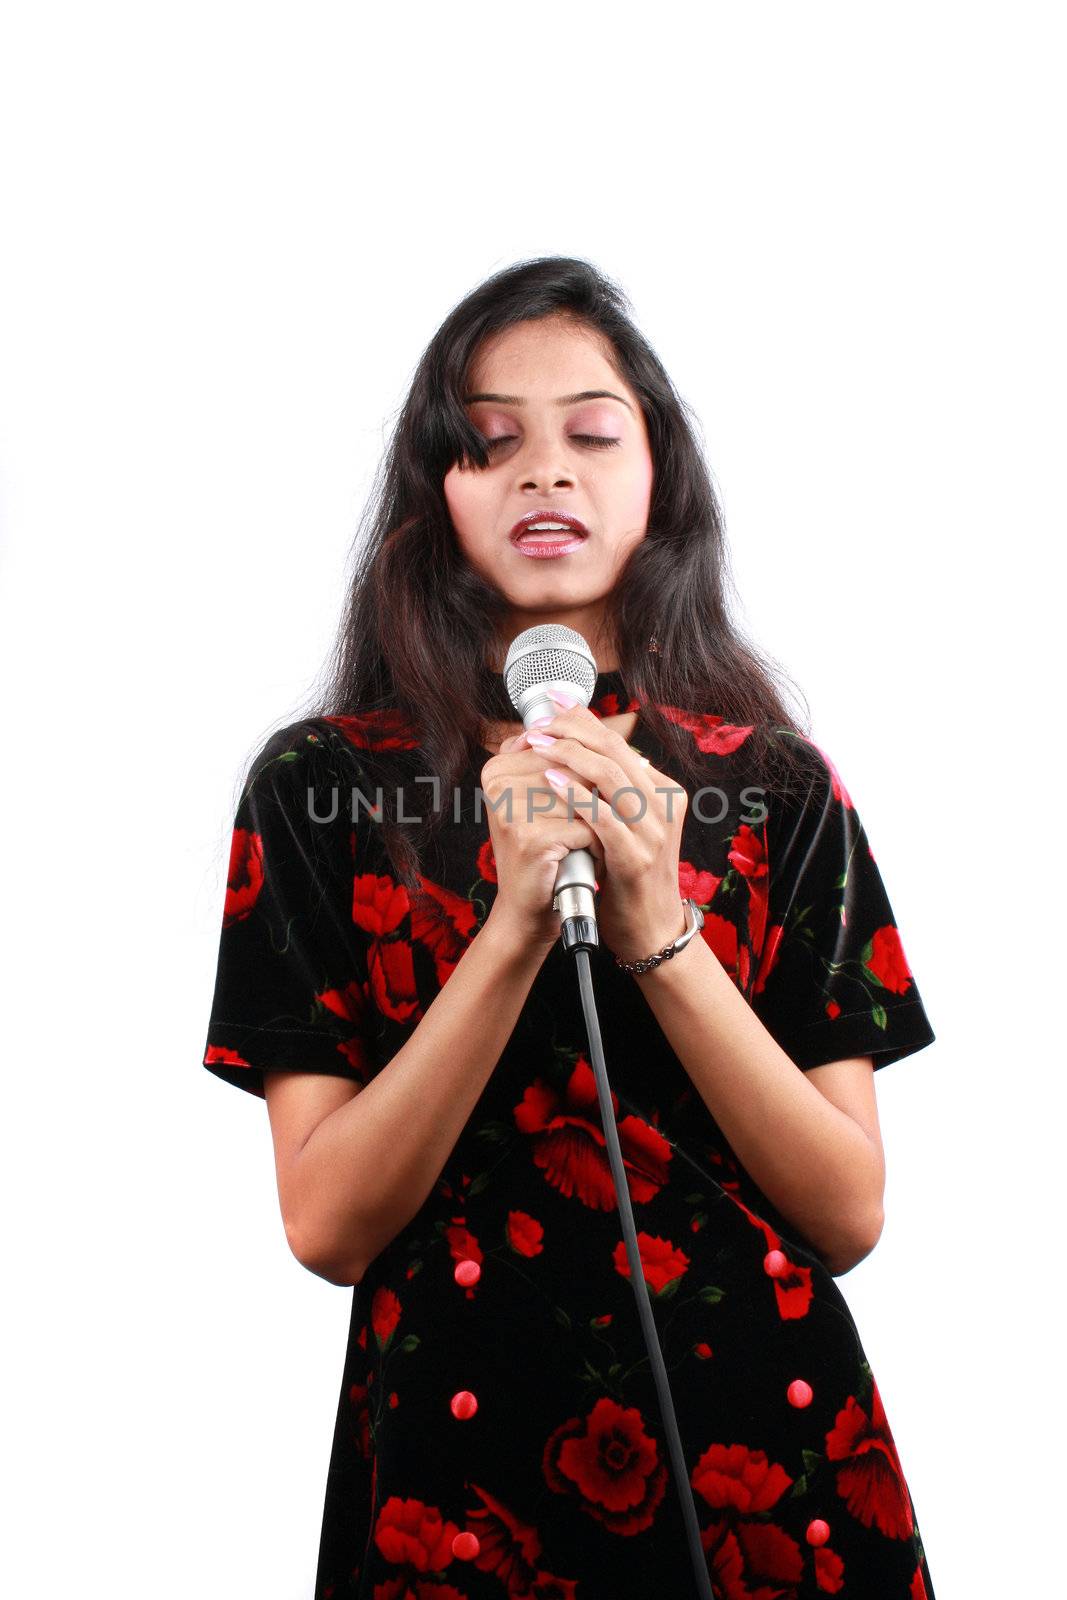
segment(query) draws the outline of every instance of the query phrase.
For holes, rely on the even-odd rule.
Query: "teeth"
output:
[[[558,523],[554,522],[541,522],[528,525],[525,531],[529,532],[534,531],[571,531],[569,524]]]

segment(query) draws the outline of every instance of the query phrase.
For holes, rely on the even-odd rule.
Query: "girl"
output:
[[[315,1600],[535,1596],[622,1600],[693,1593],[692,1570],[608,1167],[573,960],[562,948],[551,894],[561,856],[582,845],[597,858],[600,946],[591,957],[610,1083],[644,1271],[671,1385],[713,1590],[722,1597],[932,1597],[916,1516],[874,1376],[836,1279],[870,1252],[881,1233],[884,1174],[873,1073],[934,1040],[865,831],[841,776],[784,705],[771,668],[731,622],[722,515],[683,406],[615,286],[584,261],[546,257],[499,272],[451,312],[422,357],[383,469],[327,689],[316,708],[270,736],[253,761],[237,810],[205,1066],[267,1102],[285,1232],[307,1269],[354,1292],[319,1552]],[[524,734],[500,677],[510,640],[544,621],[578,629],[600,668],[592,696]],[[705,913],[699,937],[647,968],[690,925],[689,898]]]

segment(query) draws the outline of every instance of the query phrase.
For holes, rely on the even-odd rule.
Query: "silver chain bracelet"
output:
[[[658,952],[639,960],[625,962],[615,955],[615,963],[621,970],[634,974],[640,974],[652,969],[663,961],[670,959],[686,946],[695,935],[704,927],[704,915],[698,904],[692,898],[687,898],[682,902],[686,912],[686,929],[675,941]]]

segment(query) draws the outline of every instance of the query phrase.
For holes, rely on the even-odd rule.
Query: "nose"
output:
[[[565,485],[573,485],[573,476],[563,470],[554,475],[550,470],[542,472],[527,473],[521,478],[519,487],[523,490],[535,490],[539,493],[546,493],[550,489]]]
[[[574,474],[566,465],[553,458],[553,446],[544,446],[539,455],[534,449],[530,451],[518,474],[518,482],[521,489],[535,489],[542,493],[556,486],[574,484]]]

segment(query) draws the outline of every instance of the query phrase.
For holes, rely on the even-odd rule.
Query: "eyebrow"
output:
[[[553,403],[559,406],[566,406],[593,399],[610,398],[618,401],[627,407],[632,413],[633,407],[623,397],[610,391],[590,389],[557,398]],[[487,402],[521,406],[526,404],[524,397],[495,393],[475,393],[464,396],[464,403]]]

